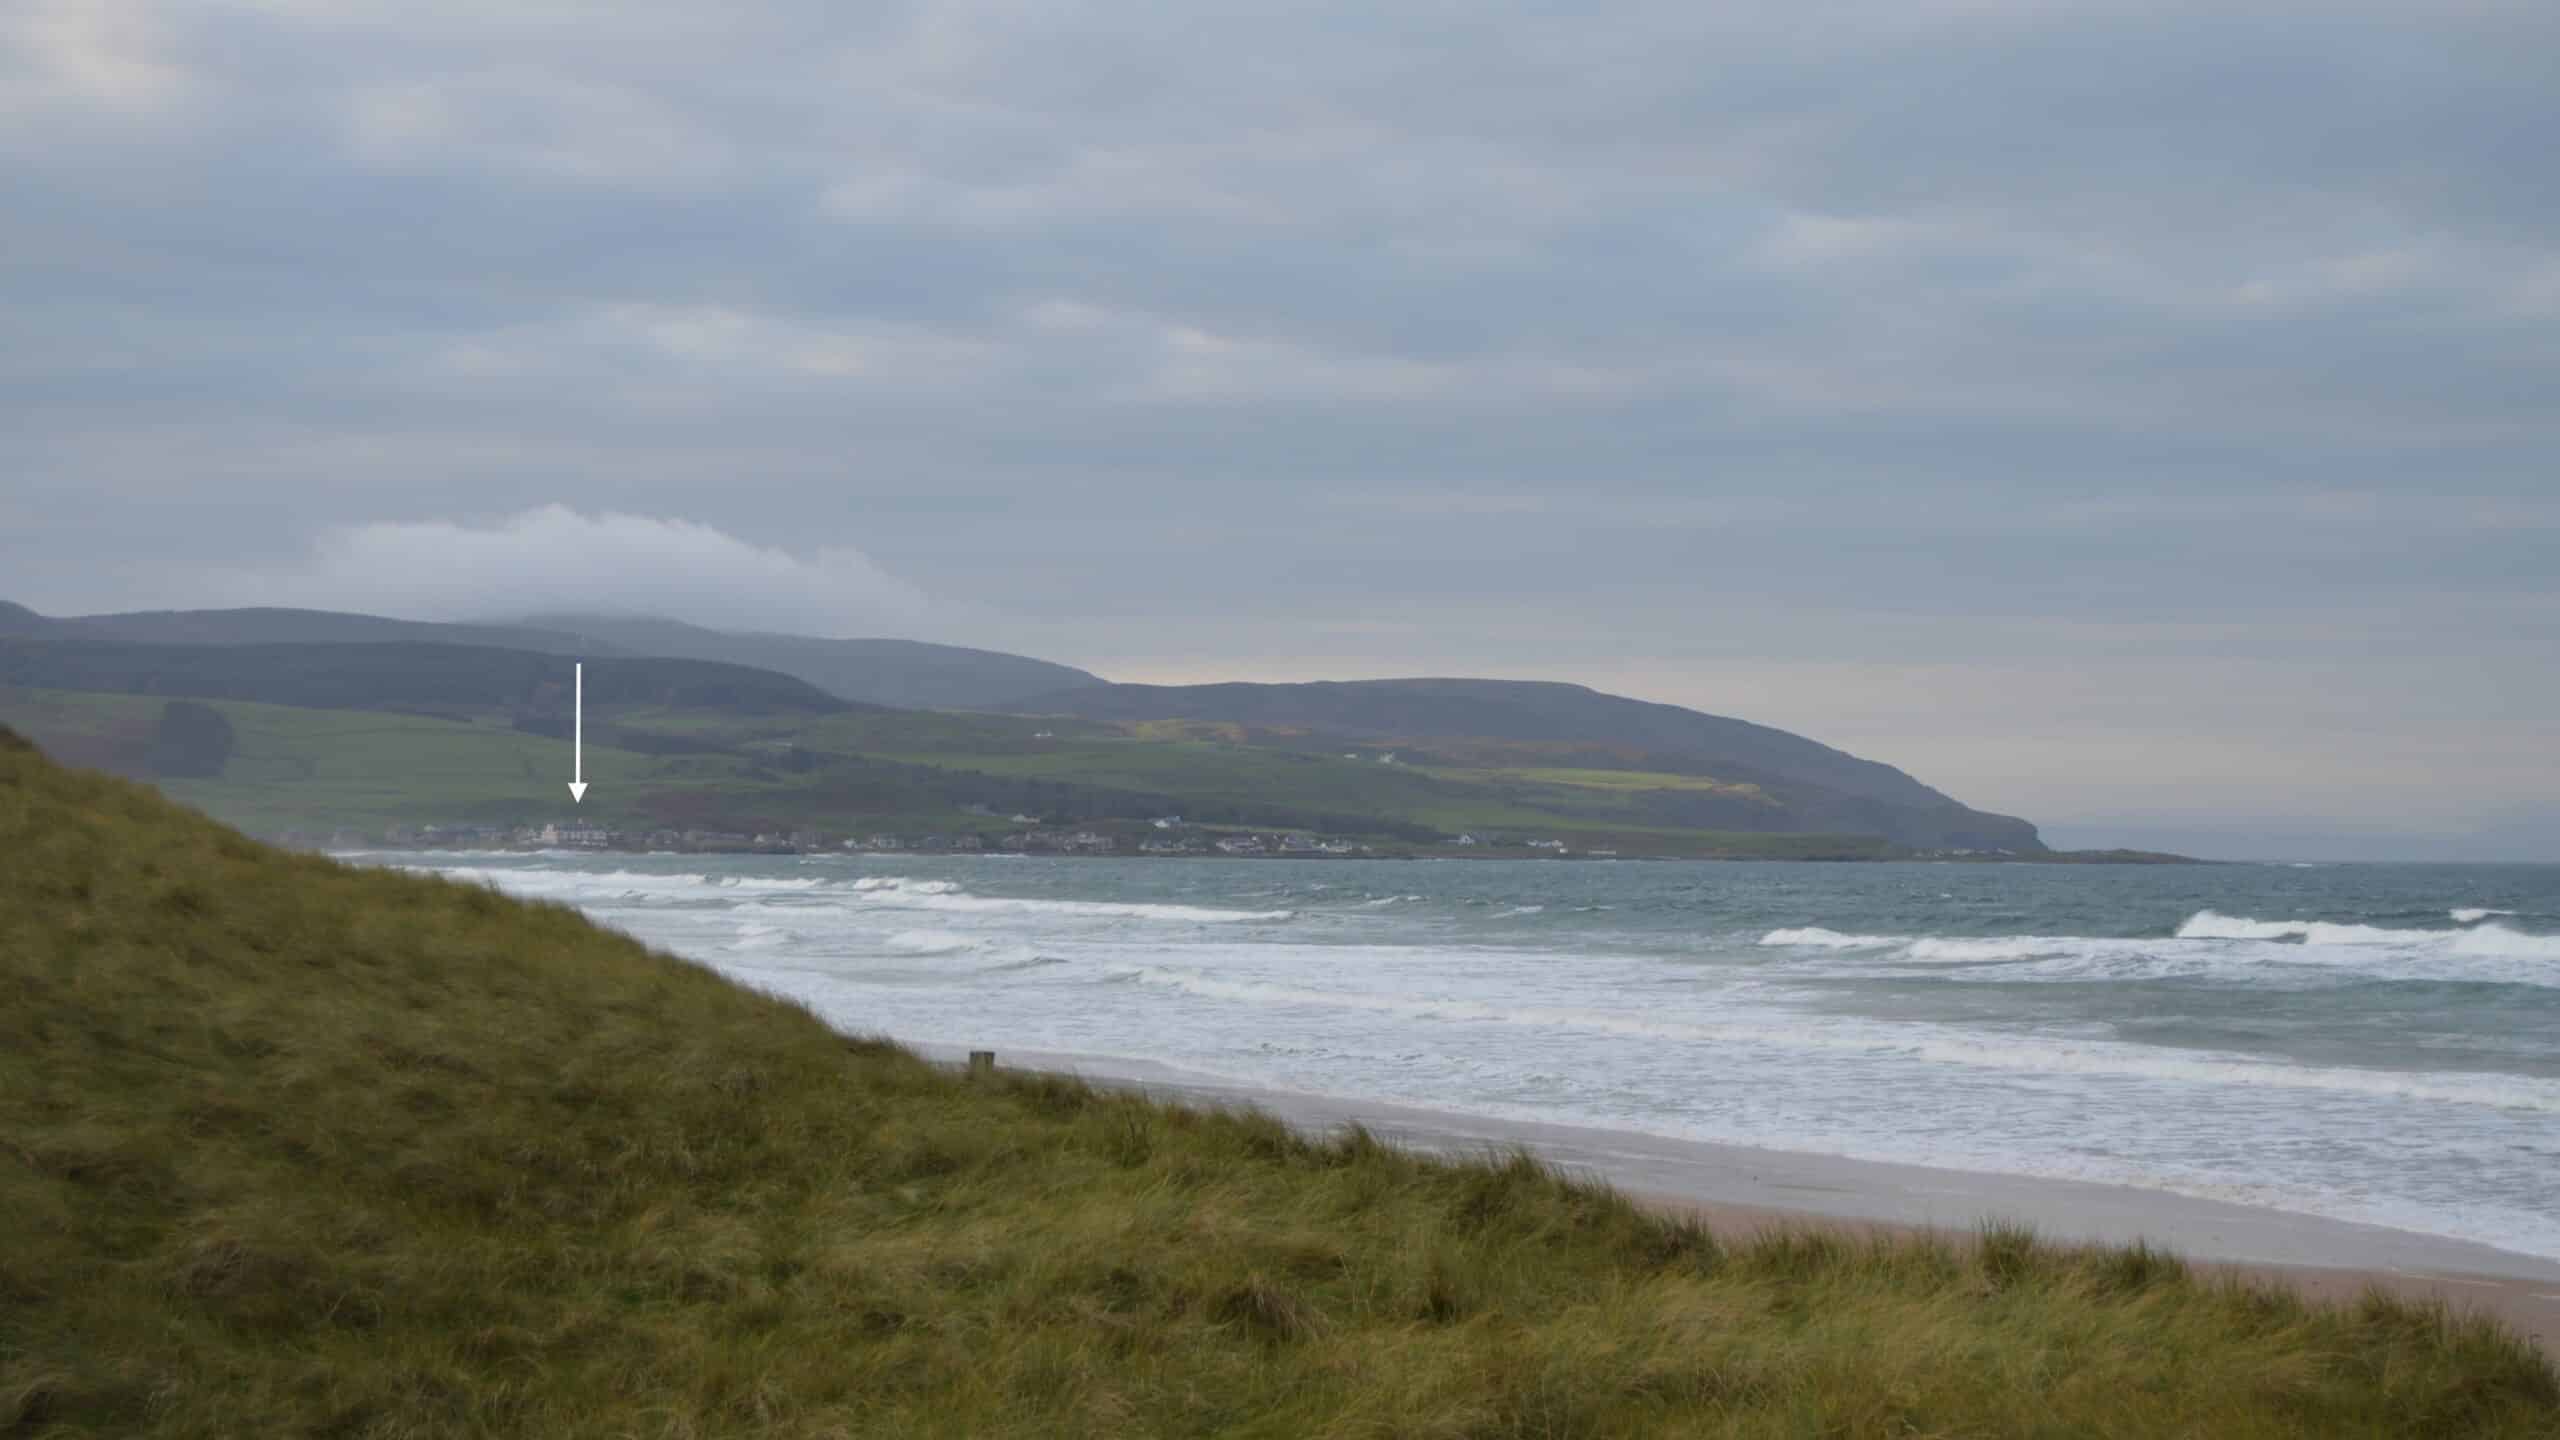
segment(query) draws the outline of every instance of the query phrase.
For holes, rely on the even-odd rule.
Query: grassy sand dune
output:
[[[58,769],[0,734],[0,1435],[692,1436],[2539,1435],[2560,1434],[2560,1383],[2542,1355],[2489,1325],[2378,1297],[2338,1309],[2205,1279],[2147,1250],[2056,1251],[2007,1231],[1956,1244],[1786,1232],[1733,1245],[1522,1161],[1428,1163],[1357,1135],[1313,1142],[1266,1118],[1187,1112],[1041,1075],[970,1081],[591,926],[568,910],[262,848],[130,784]]]

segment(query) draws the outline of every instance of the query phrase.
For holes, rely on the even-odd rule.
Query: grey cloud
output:
[[[444,521],[379,522],[329,529],[297,565],[243,572],[218,567],[190,579],[214,603],[345,607],[365,612],[436,618],[501,618],[540,613],[684,614],[716,626],[853,636],[914,623],[926,598],[852,547],[830,546],[805,555],[747,543],[703,523],[620,513],[585,514],[555,504],[474,524]]]

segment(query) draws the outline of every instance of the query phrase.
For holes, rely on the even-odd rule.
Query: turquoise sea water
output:
[[[1269,1087],[1858,1157],[2146,1185],[2448,1235],[2560,1259],[2560,866],[2149,867],[605,856],[375,856],[577,905],[604,922],[814,1007],[843,1028],[918,1041],[1140,1057]]]

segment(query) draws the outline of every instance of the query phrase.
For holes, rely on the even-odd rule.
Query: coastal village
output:
[[[834,853],[1019,854],[1078,856],[1289,858],[1368,858],[1424,852],[1514,853],[1528,856],[1616,858],[1619,851],[1602,847],[1577,851],[1560,839],[1471,833],[1448,836],[1438,846],[1397,845],[1383,851],[1366,840],[1306,831],[1211,827],[1188,824],[1179,815],[1083,827],[1052,826],[1028,815],[1012,815],[1010,830],[876,831],[849,834],[812,829],[737,831],[697,828],[640,830],[575,820],[534,825],[470,824],[395,825],[375,832],[348,828],[282,831],[270,838],[288,847],[307,849],[392,848],[396,849],[579,850],[623,852],[804,855]]]
[[[296,849],[343,849],[375,846],[404,849],[555,849],[661,853],[810,854],[837,853],[1033,854],[1075,856],[1198,856],[1332,858],[1372,857],[1379,852],[1370,844],[1349,838],[1294,831],[1227,831],[1185,825],[1178,816],[1155,819],[1136,829],[1126,826],[1063,828],[1043,825],[1035,817],[1013,816],[1022,828],[995,834],[977,831],[833,833],[811,829],[740,831],[659,828],[644,831],[576,821],[526,825],[398,825],[370,832],[344,827],[328,831],[284,831],[272,838]]]

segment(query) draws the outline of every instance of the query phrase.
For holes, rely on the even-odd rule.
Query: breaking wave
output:
[[[834,901],[855,909],[902,909],[1060,918],[1114,919],[1194,924],[1221,924],[1282,921],[1295,917],[1291,910],[1233,910],[1191,905],[980,896],[951,881],[889,876],[784,878],[614,870],[600,871],[416,866],[464,883],[485,884],[529,898],[567,899],[596,904],[633,901],[722,903],[736,897],[758,894],[782,903],[799,898]]]
[[[1818,927],[1804,927],[1772,930],[1762,937],[1759,943],[1765,946],[1783,946],[1834,949],[1858,949],[1881,948],[1909,943],[1910,937],[1849,934]]]
[[[735,937],[726,948],[733,952],[746,953],[780,948],[801,938],[797,933],[781,926],[755,921],[749,921],[739,926]]]
[[[2263,921],[2202,910],[2182,924],[2176,933],[2179,939],[2296,940],[2307,946],[2386,946],[2435,950],[2454,955],[2560,960],[2560,936],[2534,935],[2487,921],[2489,916],[2514,912],[2479,909],[2450,912],[2466,928],[2451,930],[2406,929],[2315,921]]]
[[[981,948],[983,943],[979,939],[949,931],[926,929],[896,931],[876,942],[879,948],[894,954],[913,956],[933,956],[963,953]]]
[[[2531,934],[2490,921],[2458,929],[2408,929],[2319,921],[2265,921],[2204,910],[2192,915],[2168,938],[2060,936],[1947,937],[1845,933],[1820,927],[1781,928],[1762,934],[1758,946],[1820,953],[1828,975],[1877,973],[1901,966],[1943,966],[1942,973],[1980,966],[1999,980],[2129,980],[2213,976],[2249,980],[2323,973],[2371,980],[2491,983],[2560,989],[2560,936]]]
[[[2267,940],[2299,940],[2310,945],[2394,945],[2421,942],[2432,936],[2452,933],[2400,930],[2370,925],[2311,921],[2262,921],[2247,917],[2226,916],[2208,909],[2194,913],[2177,928],[2175,939]]]
[[[961,887],[951,881],[916,880],[903,877],[864,877],[854,881],[849,889],[857,893],[893,893],[913,895],[936,895],[961,893]]]
[[[1223,924],[1282,921],[1295,917],[1291,910],[1233,910],[1174,904],[978,896],[948,881],[918,881],[895,877],[866,877],[851,889],[867,907],[987,914],[1013,914],[1036,917],[1134,920],[1194,924]]]

